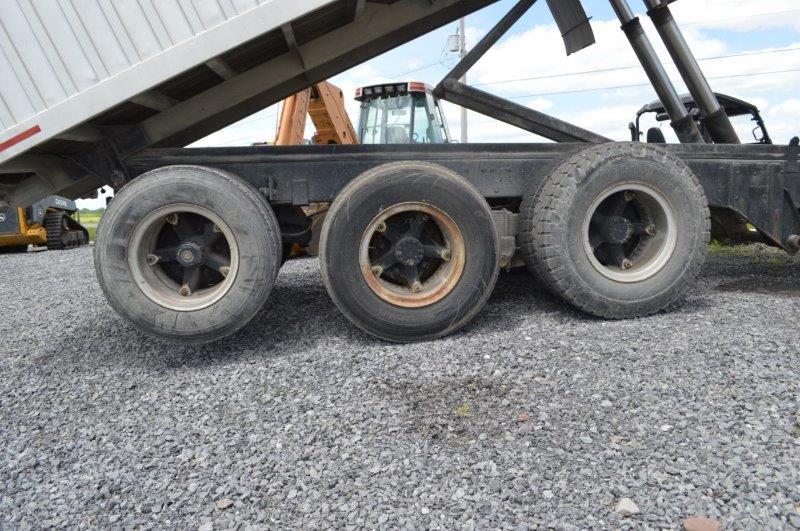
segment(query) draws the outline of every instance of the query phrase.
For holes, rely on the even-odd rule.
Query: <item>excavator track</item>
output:
[[[74,248],[88,243],[88,231],[76,221],[61,211],[49,212],[45,217],[43,224],[47,233],[47,247],[51,250],[61,250]]]

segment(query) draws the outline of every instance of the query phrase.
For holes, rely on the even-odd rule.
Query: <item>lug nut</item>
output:
[[[186,297],[190,296],[192,292],[188,285],[184,284],[185,285],[182,285],[179,291],[179,295]]]
[[[624,199],[626,202],[630,202],[634,200],[636,196],[635,192],[629,191],[625,191],[624,194]]]
[[[451,251],[448,249],[444,249],[440,254],[440,258],[444,261],[450,261],[451,257]]]
[[[152,266],[159,262],[160,258],[158,255],[152,254],[148,254],[147,257],[147,262],[149,266]]]
[[[376,277],[380,277],[381,276],[383,272],[383,268],[380,266],[371,266],[371,271]]]
[[[219,271],[221,275],[225,278],[228,276],[230,271],[230,267],[226,266],[222,266]]]
[[[417,293],[421,292],[423,288],[422,284],[418,281],[415,281],[412,285],[411,289],[413,293]]]
[[[656,236],[657,233],[655,225],[648,225],[650,226],[646,227],[644,231],[646,235],[652,237]]]
[[[220,227],[218,225],[214,224],[213,227],[213,231],[214,233],[218,233],[222,232]]]
[[[386,232],[387,228],[387,226],[385,222],[382,222],[377,225],[375,230],[378,232],[382,233]]]
[[[172,225],[177,225],[178,221],[178,214],[176,213],[172,213],[165,217],[166,222]]]
[[[633,267],[633,263],[629,260],[627,259],[623,259],[620,266],[622,270],[627,270],[632,268]]]

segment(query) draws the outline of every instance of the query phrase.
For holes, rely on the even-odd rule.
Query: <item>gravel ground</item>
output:
[[[461,333],[438,341],[400,346],[377,341],[358,331],[340,316],[326,295],[315,260],[288,263],[265,309],[246,330],[221,345],[191,348],[159,345],[133,332],[109,309],[95,282],[90,249],[0,257],[0,528],[137,526],[159,528],[302,527],[677,528],[686,516],[712,516],[730,528],[800,528],[800,261],[755,246],[713,255],[694,294],[672,311],[638,321],[610,322],[588,318],[549,298],[527,274],[504,275],[486,309]],[[614,504],[626,496],[636,503],[641,513],[625,518],[614,512]]]

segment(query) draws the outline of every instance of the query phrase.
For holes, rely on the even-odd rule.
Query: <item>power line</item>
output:
[[[789,14],[800,13],[800,9],[789,10],[733,17],[728,18],[686,22],[681,24],[681,26],[699,25],[748,19],[756,17],[764,17]],[[437,66],[444,66],[438,61],[403,72],[391,75],[386,77],[391,79]],[[719,58],[734,57],[749,55],[757,55],[765,53],[773,53],[781,51],[787,51],[796,50],[799,48],[791,48],[784,50],[779,50],[760,52],[754,52],[750,54],[723,56],[717,57]],[[618,69],[611,69],[606,71],[622,70],[640,67],[639,66],[621,67]],[[511,82],[512,81],[501,81],[499,82],[485,83],[480,85]],[[713,58],[706,58],[700,60],[710,60],[718,58],[713,56]],[[607,70],[598,70],[599,74]],[[574,74],[584,74],[583,72],[579,72]],[[543,78],[530,78],[532,80]],[[563,74],[566,75],[573,75],[573,74]],[[592,71],[587,73],[593,73]]]
[[[617,67],[567,73],[538,76],[534,77],[512,79],[481,83],[475,83],[471,86],[483,86],[505,84],[515,82],[540,80],[553,79],[581,75],[611,72],[634,69],[640,69],[642,65],[631,65],[629,66]],[[800,50],[800,47],[794,47],[781,49],[725,55],[702,58],[698,59],[700,61],[706,61],[751,56],[763,55],[767,54]],[[664,65],[674,65],[674,62],[668,62]]]
[[[650,83],[640,83],[638,84],[620,85],[616,86],[569,90],[570,91],[562,91],[510,96],[504,96],[508,99],[518,99],[536,97],[571,94],[592,92],[608,90],[616,90],[628,88],[635,88],[652,86]],[[729,75],[723,76],[709,77],[708,80],[714,80],[749,77],[755,77],[763,75],[771,75],[776,74],[800,72],[800,69],[790,69],[786,70],[772,71]]]
[[[389,79],[396,78],[400,78],[400,77],[408,74],[413,73],[430,68],[434,66],[441,65],[441,61],[436,61],[438,62],[431,63],[414,69],[399,73],[390,75],[385,77]]]
[[[265,116],[261,116],[248,118],[236,123],[235,125],[245,125],[250,123],[254,123],[264,121],[277,116],[279,112],[275,112]]]
[[[744,16],[740,16],[722,19],[713,20],[705,21],[699,21],[680,23],[681,26],[697,25],[706,24],[711,24],[719,22],[724,22],[737,20],[750,19],[756,17],[764,17],[778,15],[797,13],[800,13],[800,9],[793,9],[795,10],[790,10],[767,13],[755,14]]]

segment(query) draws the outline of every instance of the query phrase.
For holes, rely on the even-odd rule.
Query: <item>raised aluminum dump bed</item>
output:
[[[183,146],[302,89],[490,3],[495,0],[196,0],[166,0],[140,3],[103,0],[78,4],[21,0],[0,0],[0,201],[27,203],[53,193],[77,197],[103,184],[96,174],[126,176],[111,161],[149,146]]]

